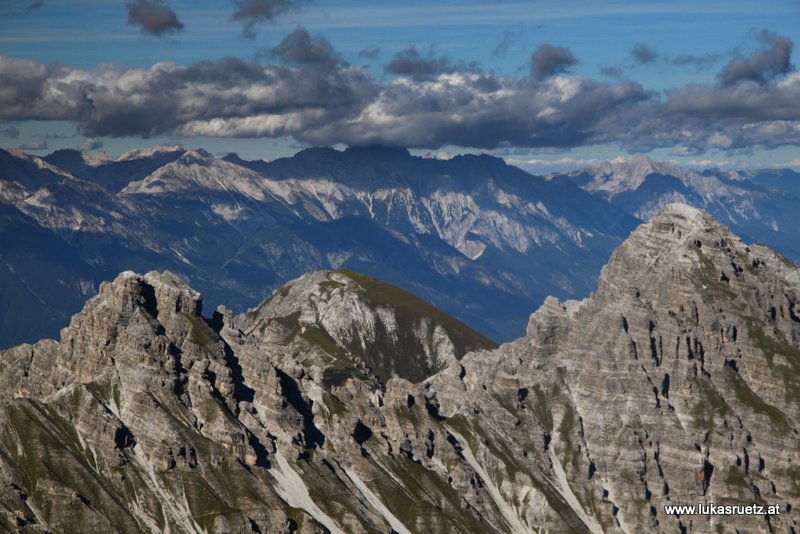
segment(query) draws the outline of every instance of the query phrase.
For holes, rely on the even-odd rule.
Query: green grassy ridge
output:
[[[342,274],[357,283],[364,289],[366,298],[377,305],[393,306],[398,311],[409,311],[413,317],[421,317],[426,316],[442,326],[450,336],[456,346],[457,351],[463,354],[471,350],[496,348],[498,344],[465,324],[430,304],[421,298],[409,292],[375,278],[349,270],[337,270],[332,272]]]
[[[397,321],[397,341],[389,339],[386,327],[380,323],[376,329],[376,342],[365,351],[354,343],[347,347],[351,352],[361,355],[378,378],[385,381],[396,375],[415,383],[421,382],[440,370],[437,366],[429,364],[424,355],[423,344],[431,344],[434,328],[429,328],[427,340],[420,340],[414,335],[414,331],[419,322],[426,319],[434,326],[441,326],[454,345],[456,358],[460,359],[465,353],[476,350],[497,348],[496,343],[468,326],[416,296],[395,286],[363,274],[348,270],[330,271],[345,276],[357,284],[363,297],[373,308],[384,307],[392,309]]]
[[[454,347],[457,360],[470,351],[497,348],[495,342],[417,296],[385,282],[351,270],[326,271],[327,277],[336,274],[345,276],[355,284],[355,290],[371,309],[386,308],[391,310],[397,321],[397,339],[391,338],[386,327],[377,316],[376,340],[365,349],[360,345],[358,332],[354,333],[352,342],[339,343],[320,325],[300,325],[300,311],[272,319],[290,332],[283,342],[287,344],[299,338],[323,351],[334,358],[332,366],[326,370],[323,382],[325,387],[340,385],[349,378],[369,379],[352,361],[352,355],[362,358],[375,377],[384,383],[395,375],[416,383],[423,381],[439,371],[441,366],[431,365],[425,356],[425,346],[432,345],[435,326],[443,328]],[[283,286],[256,308],[245,315],[251,320],[277,295],[286,296],[289,290],[287,286]],[[320,287],[328,291],[334,291],[346,285],[341,282],[328,278],[319,283]],[[426,339],[418,339],[415,333],[421,321],[427,321],[430,326]]]
[[[0,419],[4,420],[4,430],[0,436],[0,446],[22,472],[26,492],[37,505],[45,521],[51,524],[56,523],[67,532],[78,532],[88,524],[113,516],[117,527],[125,531],[137,531],[137,522],[128,512],[127,504],[119,500],[119,496],[109,489],[114,487],[112,480],[95,469],[85,457],[86,451],[80,446],[75,428],[50,406],[27,399],[8,404],[0,413]],[[70,514],[64,515],[65,502],[49,494],[50,487],[73,493],[89,505],[80,507],[70,506]],[[17,447],[17,439],[22,447],[21,452]]]

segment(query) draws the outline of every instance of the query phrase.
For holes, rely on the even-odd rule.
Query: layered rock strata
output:
[[[583,302],[549,300],[531,316],[526,337],[499,347],[407,293],[351,272],[314,272],[287,285],[257,308],[236,317],[221,308],[208,320],[201,315],[201,296],[170,273],[124,274],[104,285],[55,341],[49,340],[0,352],[0,526],[18,531],[233,532],[536,532],[787,532],[796,530],[800,500],[800,308],[800,269],[764,246],[747,246],[703,211],[669,204],[632,234],[605,266],[596,292]],[[665,505],[699,503],[780,505],[780,514],[752,516],[666,515]]]

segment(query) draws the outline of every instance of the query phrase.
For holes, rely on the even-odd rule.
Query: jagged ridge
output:
[[[313,531],[323,526],[333,531],[427,531],[712,532],[720,528],[789,530],[796,527],[799,474],[795,450],[800,403],[797,393],[800,377],[800,269],[764,246],[746,246],[707,214],[683,205],[669,205],[633,233],[612,257],[593,296],[581,302],[548,301],[530,317],[527,336],[497,349],[472,351],[416,384],[400,377],[378,380],[366,368],[334,383],[325,380],[325,366],[334,364],[329,344],[290,333],[299,326],[324,325],[328,334],[366,325],[346,302],[363,302],[364,281],[347,273],[327,273],[303,278],[250,314],[234,318],[223,309],[208,322],[200,316],[200,296],[171,275],[124,275],[104,286],[64,332],[60,343],[46,341],[0,353],[3,403],[0,454],[2,469],[6,528],[72,530],[77,525],[125,530],[236,531]],[[781,515],[768,517],[666,516],[663,505],[698,502],[781,504]],[[331,298],[340,288],[335,325],[327,322],[317,297]],[[281,326],[281,321],[297,311],[297,318]]]

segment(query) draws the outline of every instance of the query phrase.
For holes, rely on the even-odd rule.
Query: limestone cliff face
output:
[[[256,309],[235,317],[222,308],[209,320],[201,316],[201,296],[171,274],[124,274],[104,285],[56,340],[20,346],[0,354],[0,525],[8,530],[75,532],[95,531],[248,532],[391,532],[639,532],[794,531],[800,503],[800,270],[767,248],[746,245],[702,211],[670,204],[632,234],[604,268],[597,291],[583,302],[549,300],[531,316],[526,337],[497,348],[461,324],[396,288],[350,272],[315,272],[286,285]],[[781,515],[750,517],[666,516],[664,504],[780,504]]]

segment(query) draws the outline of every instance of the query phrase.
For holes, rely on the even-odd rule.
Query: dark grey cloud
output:
[[[269,51],[270,55],[285,62],[299,64],[307,64],[336,63],[340,61],[331,43],[322,36],[311,36],[305,28],[299,27],[284,38],[278,45]]]
[[[46,140],[42,138],[38,138],[31,141],[21,144],[18,148],[25,151],[35,151],[46,150],[48,149],[48,145]]]
[[[373,60],[378,58],[381,51],[381,47],[377,46],[370,46],[359,51],[358,56],[365,59],[369,59]]]
[[[757,147],[800,146],[800,73],[792,72],[757,83],[689,85],[664,94],[649,91],[634,82],[616,79],[606,83],[581,76],[553,76],[576,61],[568,51],[559,61],[541,62],[531,75],[501,76],[463,68],[431,53],[405,54],[406,59],[433,60],[432,65],[409,63],[401,77],[374,78],[365,67],[342,62],[331,44],[298,28],[278,46],[280,62],[269,64],[230,58],[185,65],[161,63],[146,69],[107,64],[90,70],[0,56],[0,121],[43,120],[71,121],[83,137],[142,136],[290,137],[301,144],[385,144],[430,149],[451,145],[489,149],[501,147],[558,148],[614,143],[631,150],[647,150],[661,146],[696,154],[711,149],[731,151]]]
[[[235,11],[231,18],[235,21],[243,22],[243,35],[250,38],[254,38],[256,33],[257,26],[266,22],[272,22],[279,16],[293,10],[298,9],[305,3],[305,0],[232,0],[236,7]]]
[[[701,56],[693,55],[678,55],[670,58],[669,61],[672,65],[679,66],[693,66],[700,70],[708,68],[722,59],[724,55],[716,53],[710,53]]]
[[[553,75],[567,72],[568,68],[578,63],[577,59],[569,49],[565,47],[559,47],[545,44],[538,47],[531,57],[531,73],[534,78],[538,80],[543,80]]]
[[[0,16],[12,16],[29,15],[41,10],[45,4],[45,0],[0,0]]]
[[[659,53],[654,49],[643,43],[638,43],[631,49],[631,54],[636,64],[645,65],[655,63],[659,58]]]
[[[437,148],[449,144],[489,149],[507,146],[535,146],[568,147],[601,141],[618,128],[611,123],[625,111],[650,97],[640,86],[631,83],[612,86],[582,79],[539,82],[526,78],[497,78],[471,73],[458,73],[428,81],[394,84],[384,87],[370,112],[344,124],[327,126],[309,133],[310,141],[319,143],[335,134],[333,127],[352,144],[374,144],[378,143],[426,148]]]
[[[141,27],[142,33],[160,37],[165,34],[178,32],[184,30],[184,25],[178,18],[177,14],[165,4],[156,0],[133,0],[126,3],[128,11],[128,24]]]
[[[340,64],[335,66],[315,64],[287,65],[263,65],[234,58],[183,65],[160,63],[149,69],[132,69],[117,64],[105,65],[90,71],[54,64],[48,65],[0,56],[0,84],[5,90],[0,93],[0,121],[21,118],[36,120],[66,120],[75,122],[81,134],[87,137],[120,136],[149,137],[166,133],[201,130],[211,135],[218,128],[221,135],[246,136],[292,135],[294,126],[312,120],[333,120],[338,116],[359,110],[377,91],[375,83],[363,68]]]
[[[605,66],[600,68],[600,73],[604,76],[615,78],[620,78],[623,76],[623,72],[621,68],[609,66]]]
[[[465,71],[478,69],[477,63],[467,64],[455,64],[447,57],[435,55],[435,50],[432,46],[423,54],[414,46],[399,51],[385,67],[385,71],[394,74],[419,78],[430,78],[442,74],[455,72],[461,70]]]
[[[747,81],[763,84],[779,75],[787,73],[794,69],[791,63],[791,54],[793,47],[793,41],[789,38],[767,30],[762,30],[759,34],[758,39],[764,46],[749,56],[737,57],[730,61],[723,69],[719,76],[720,83],[726,87],[740,82]]]
[[[674,56],[662,53],[647,44],[641,42],[634,45],[630,52],[635,64],[651,66],[657,65],[688,66],[694,67],[698,70],[709,68],[723,58],[723,54],[717,53],[712,53],[701,55],[682,54]]]

